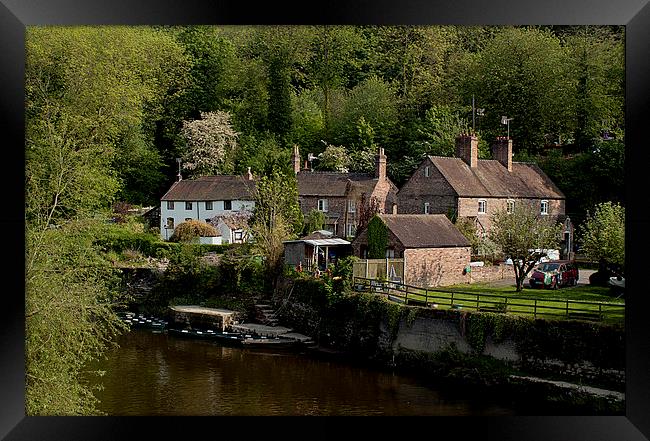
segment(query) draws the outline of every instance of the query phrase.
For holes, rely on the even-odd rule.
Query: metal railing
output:
[[[597,321],[605,319],[610,320],[623,320],[625,313],[625,304],[610,302],[596,302],[592,301],[528,298],[524,297],[518,298],[495,294],[487,294],[418,287],[397,282],[383,281],[358,277],[353,277],[354,290],[386,295],[388,300],[409,305],[428,307],[455,309],[466,309],[480,311],[508,313],[528,315],[535,317],[549,317]]]

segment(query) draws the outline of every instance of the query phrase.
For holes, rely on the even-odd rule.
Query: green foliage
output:
[[[585,253],[592,261],[601,262],[605,262],[623,267],[625,264],[625,208],[618,204],[614,204],[610,202],[605,202],[595,206],[593,212],[588,212],[586,221],[580,228],[581,243]]]
[[[494,242],[501,250],[505,256],[512,259],[517,285],[517,291],[521,291],[525,278],[540,258],[547,254],[544,250],[557,249],[563,226],[547,215],[540,215],[539,207],[533,203],[527,204],[522,202],[516,204],[513,212],[508,214],[506,210],[497,211],[493,216],[493,228],[489,235],[490,240]]]
[[[115,271],[101,255],[93,244],[94,237],[101,229],[101,225],[93,221],[74,221],[66,223],[59,228],[39,231],[28,225],[27,232],[25,325],[26,333],[25,349],[26,369],[25,410],[28,415],[84,415],[97,414],[96,400],[92,393],[95,383],[83,381],[82,370],[89,361],[98,359],[105,350],[112,346],[111,339],[125,329],[113,310],[127,300],[119,295],[117,291],[119,280]]]
[[[345,148],[341,146],[328,145],[324,151],[318,155],[318,161],[315,168],[319,170],[332,171],[347,173],[349,170],[350,159]]]
[[[206,237],[219,236],[220,234],[215,227],[205,222],[197,220],[190,220],[181,223],[175,227],[173,235],[170,237],[170,241],[175,242],[190,242],[202,237]]]
[[[304,221],[305,225],[303,233],[308,235],[315,231],[322,230],[325,224],[326,219],[325,214],[321,211],[314,209],[312,209],[305,217]]]
[[[386,257],[386,249],[388,245],[388,233],[386,225],[383,222],[378,216],[374,216],[368,223],[367,229],[368,247],[368,258],[373,259],[381,259]]]

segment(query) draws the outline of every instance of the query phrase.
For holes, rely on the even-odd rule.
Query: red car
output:
[[[577,285],[579,277],[579,271],[574,262],[565,260],[554,260],[541,263],[535,268],[529,280],[530,288],[549,288],[554,289],[565,286],[573,286]]]

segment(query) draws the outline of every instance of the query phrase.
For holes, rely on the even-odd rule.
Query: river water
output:
[[[89,368],[105,370],[106,374],[100,379],[104,389],[95,393],[100,402],[98,408],[109,415],[414,415],[516,415],[513,403],[499,403],[496,397],[462,393],[416,378],[305,353],[224,347],[214,342],[187,339],[146,330],[133,330],[118,338],[119,348],[109,351],[104,359]]]

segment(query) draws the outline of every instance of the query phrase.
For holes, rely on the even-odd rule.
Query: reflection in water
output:
[[[119,338],[120,348],[108,353],[107,358],[90,367],[108,371],[101,381],[105,389],[95,393],[101,402],[99,408],[110,415],[513,415],[515,410],[486,400],[482,397],[460,397],[441,392],[412,378],[329,360],[316,359],[304,354],[223,347],[216,343],[178,338],[142,330],[135,330]]]

